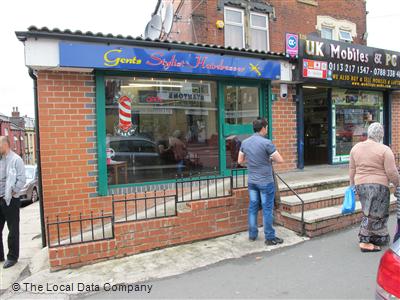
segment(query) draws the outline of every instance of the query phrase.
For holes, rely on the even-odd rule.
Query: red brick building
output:
[[[18,119],[19,113],[16,107],[13,111],[11,117],[5,116],[7,115],[0,114],[0,135],[8,136],[11,144],[11,149],[20,156],[24,159],[25,157],[25,150],[24,152],[25,146],[25,135],[24,122],[21,123],[19,117]]]
[[[351,1],[335,1],[336,8],[327,1],[302,0],[283,5],[279,1],[174,1],[172,11],[174,23],[170,33],[161,32],[161,41],[155,40],[31,27],[28,31],[15,33],[25,47],[25,61],[35,82],[39,137],[44,215],[51,269],[57,269],[222,235],[245,230],[247,226],[245,169],[237,169],[237,150],[245,137],[252,134],[251,121],[260,116],[269,119],[269,135],[287,160],[278,171],[293,170],[304,165],[345,163],[349,148],[364,136],[365,125],[374,120],[386,123],[387,142],[399,151],[398,113],[400,100],[394,90],[400,87],[400,80],[387,78],[383,70],[400,77],[399,66],[376,66],[365,61],[382,54],[388,64],[400,57],[399,53],[367,47],[350,42],[365,43],[365,2],[361,1]],[[318,222],[305,224],[304,219],[293,215],[278,220],[287,227],[313,236],[351,224],[356,220],[357,213],[341,219],[335,215],[321,226]],[[291,58],[285,53],[285,32],[303,35],[298,54]],[[342,195],[307,205],[312,209],[340,203]],[[164,8],[160,1],[154,19],[160,19]],[[314,191],[321,187],[298,187],[303,192]],[[177,37],[186,42],[174,42],[167,39]],[[353,71],[343,75],[342,66]],[[293,209],[298,213],[299,204]]]
[[[229,47],[246,48],[277,52],[285,52],[285,33],[295,33],[302,39],[323,39],[348,43],[362,45],[366,45],[367,30],[366,21],[366,0],[350,1],[346,0],[332,1],[302,0],[276,1],[272,0],[242,1],[218,0],[196,1],[165,0],[160,3],[162,11],[172,2],[174,10],[174,21],[171,31],[160,35],[162,39],[178,39],[200,43],[222,45]],[[369,118],[385,123],[387,130],[386,134],[387,138],[386,143],[392,146],[395,152],[399,153],[399,129],[395,126],[397,119],[389,115],[395,116],[398,111],[399,94],[392,91],[390,95],[382,93],[387,89],[374,88],[377,94],[373,94],[374,86],[367,87],[367,94],[348,84],[344,85],[340,82],[328,83],[318,80],[305,80],[315,84],[298,84],[288,88],[288,98],[297,93],[298,104],[279,98],[279,85],[273,85],[277,100],[272,106],[274,127],[273,135],[279,148],[287,159],[287,164],[281,169],[286,170],[297,166],[301,168],[305,165],[347,162],[349,149],[356,141],[348,142],[348,124],[341,122],[345,115],[337,116],[337,121],[342,123],[341,130],[332,130],[330,122],[335,117],[330,107],[333,99],[343,98],[345,93],[353,92],[355,98],[380,98],[379,103],[372,111],[368,104],[361,108],[364,114],[362,122]],[[319,101],[327,108],[321,113],[322,117],[312,113],[315,107],[314,97],[320,97]],[[300,56],[297,74],[294,79],[298,82],[303,80],[301,73],[303,60]],[[346,86],[352,88],[347,90],[339,90],[334,87],[342,88]],[[348,144],[338,149],[334,147],[339,144]],[[342,135],[336,142],[332,137]],[[296,112],[297,122],[293,121]],[[322,122],[323,128],[317,128]],[[381,117],[379,111],[384,111]],[[218,22],[223,22],[221,27]]]

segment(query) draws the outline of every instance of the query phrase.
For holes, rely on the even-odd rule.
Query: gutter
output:
[[[33,81],[34,102],[35,112],[35,130],[36,152],[37,165],[39,194],[40,218],[41,228],[42,248],[46,247],[47,243],[46,238],[46,233],[44,215],[43,193],[42,172],[41,165],[40,142],[39,116],[38,105],[37,77],[34,73],[33,69],[29,68],[29,75]]]

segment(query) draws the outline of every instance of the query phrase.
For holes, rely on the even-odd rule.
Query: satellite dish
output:
[[[151,22],[148,22],[145,28],[144,35],[145,38],[148,38],[150,23]]]
[[[150,21],[147,25],[145,31],[145,37],[148,38],[152,39],[156,39],[160,37],[162,27],[162,23],[160,15],[153,15],[152,19]]]
[[[165,34],[169,34],[169,33],[171,30],[173,23],[173,16],[174,12],[173,9],[173,5],[170,3],[168,3],[165,8],[165,17],[163,20],[163,26]]]
[[[164,22],[166,14],[166,10],[167,6],[165,3],[162,3],[162,7],[160,8],[160,12],[156,14],[160,14],[163,22]]]

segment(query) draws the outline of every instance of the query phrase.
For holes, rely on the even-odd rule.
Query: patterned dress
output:
[[[360,228],[359,237],[359,241],[362,243],[372,243],[376,245],[381,246],[388,244],[390,240],[390,238],[387,226],[387,222],[389,217],[390,195],[390,191],[388,187],[380,184],[362,184],[356,185],[356,189],[362,208],[363,215]]]

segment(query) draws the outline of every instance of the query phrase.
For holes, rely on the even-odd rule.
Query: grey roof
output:
[[[197,51],[236,55],[242,55],[261,58],[274,58],[285,59],[286,57],[284,53],[278,52],[253,50],[244,48],[241,49],[232,47],[226,47],[219,45],[194,43],[174,40],[163,40],[157,39],[153,40],[148,38],[127,36],[120,35],[106,34],[100,32],[96,33],[89,31],[83,32],[79,30],[73,31],[69,29],[61,30],[57,28],[51,29],[44,27],[39,28],[34,26],[30,26],[27,31],[17,31],[16,34],[17,38],[21,41],[25,41],[28,37],[42,38],[52,38],[73,41],[79,41],[103,43],[110,43],[148,47],[154,47],[172,49],[193,50]]]
[[[10,121],[9,117],[1,113],[0,114],[0,120],[4,122],[10,122]]]

